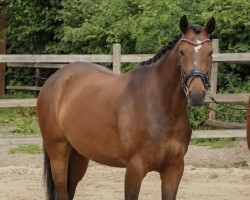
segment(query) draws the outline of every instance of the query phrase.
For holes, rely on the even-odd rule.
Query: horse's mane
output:
[[[148,65],[155,62],[161,58],[163,54],[164,55],[168,50],[171,50],[179,40],[181,38],[182,34],[178,34],[180,35],[176,35],[173,40],[166,45],[153,56],[155,57],[153,57],[148,60],[140,62],[140,65]]]

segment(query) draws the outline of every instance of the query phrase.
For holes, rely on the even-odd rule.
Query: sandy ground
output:
[[[239,141],[234,148],[226,149],[212,149],[190,145],[188,152],[185,158],[185,171],[180,184],[177,197],[178,200],[250,200],[250,153],[246,145],[246,141]],[[16,155],[8,154],[8,149],[14,145],[0,144],[0,200],[38,200],[45,199],[42,174],[43,155],[26,155],[22,154]],[[75,199],[78,200],[82,199],[87,200],[123,200],[123,182],[125,170],[116,168],[107,167],[91,162],[86,175],[78,187]],[[159,174],[152,172],[146,176],[143,182],[139,199],[146,200],[154,200],[161,199]]]

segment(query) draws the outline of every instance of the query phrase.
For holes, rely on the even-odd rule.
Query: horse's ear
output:
[[[183,33],[185,34],[187,31],[189,27],[188,21],[186,15],[185,15],[183,16],[182,16],[179,23],[180,29],[182,32]]]
[[[214,31],[215,27],[215,19],[216,18],[212,17],[211,18],[207,23],[205,27],[205,31],[206,30],[208,34],[210,34]]]

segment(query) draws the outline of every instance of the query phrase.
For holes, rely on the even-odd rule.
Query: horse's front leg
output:
[[[132,158],[127,165],[126,173],[125,178],[125,200],[137,200],[139,195],[140,187],[141,189],[141,184],[143,179],[147,173],[147,171],[145,166],[143,163],[141,158],[137,156],[136,156]]]
[[[162,200],[175,200],[178,188],[181,178],[183,174],[184,168],[184,162],[182,158],[182,161],[177,164],[173,163],[167,166],[161,171],[160,170],[160,174],[162,185]]]

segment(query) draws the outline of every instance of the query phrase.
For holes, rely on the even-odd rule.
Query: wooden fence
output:
[[[120,44],[113,44],[113,54],[107,55],[39,55],[12,55],[0,54],[0,64],[5,63],[7,67],[27,67],[36,69],[36,73],[35,77],[39,75],[39,69],[44,68],[61,68],[64,64],[77,61],[100,63],[113,63],[113,71],[116,73],[120,73],[121,63],[137,63],[149,59],[154,55],[148,54],[121,54],[121,48]],[[212,42],[214,51],[213,56],[213,62],[211,78],[211,87],[210,92],[215,99],[220,103],[239,104],[246,104],[250,95],[250,93],[230,94],[217,94],[217,79],[218,63],[235,63],[250,64],[250,53],[219,53],[219,40],[215,39]],[[0,107],[30,107],[36,106],[36,99],[0,99]],[[207,123],[211,125],[227,128],[231,127],[220,122],[216,121],[216,114],[214,111],[210,111]],[[40,87],[38,86],[6,86],[6,89],[40,90]],[[206,98],[205,102],[210,102],[210,106],[215,109],[216,105]]]

